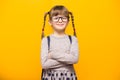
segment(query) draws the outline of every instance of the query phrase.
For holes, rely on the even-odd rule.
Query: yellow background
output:
[[[75,20],[75,25],[79,42],[80,55],[79,62],[78,64],[75,64],[75,68],[77,73],[78,79],[79,80],[120,80],[120,14],[120,1],[118,0],[1,0],[0,3],[0,80],[40,80],[41,69],[40,58],[41,33],[41,31],[43,23],[43,16],[46,11],[50,10],[50,8],[57,4],[61,4],[66,6],[69,10],[73,12]],[[51,33],[52,29],[49,25],[47,19],[46,23],[45,34],[47,35]],[[71,34],[73,34],[72,26],[71,25],[71,21],[66,30],[66,33]]]

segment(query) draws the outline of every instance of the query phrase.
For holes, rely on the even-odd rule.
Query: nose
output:
[[[59,18],[59,22],[62,22],[62,18]]]

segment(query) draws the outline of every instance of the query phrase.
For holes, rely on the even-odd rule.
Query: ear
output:
[[[67,22],[67,25],[70,21],[69,19]]]
[[[51,26],[52,24],[51,20],[50,19],[48,22]]]
[[[68,20],[68,24],[70,21],[71,20]]]

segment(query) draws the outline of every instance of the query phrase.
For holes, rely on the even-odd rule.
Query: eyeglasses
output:
[[[68,21],[68,18],[66,17],[56,17],[52,17],[52,21],[57,22],[61,19],[59,18],[61,18],[62,22],[64,22]]]

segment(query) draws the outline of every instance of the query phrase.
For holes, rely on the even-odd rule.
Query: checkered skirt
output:
[[[65,70],[54,70],[50,69],[52,70],[44,70],[43,73],[42,80],[77,80],[77,77],[75,72],[73,72]]]

